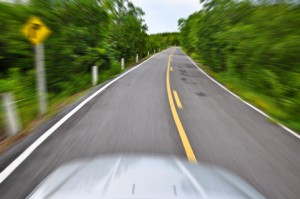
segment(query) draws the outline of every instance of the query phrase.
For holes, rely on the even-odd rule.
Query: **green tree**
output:
[[[300,94],[300,87],[299,83],[300,75],[300,28],[300,3],[282,0],[283,1],[243,1],[221,0],[208,0],[203,2],[203,9],[191,15],[186,19],[180,19],[178,23],[180,30],[180,39],[182,47],[189,53],[196,54],[203,64],[207,66],[219,76],[232,82],[237,82],[250,90],[273,100],[279,110],[280,109],[285,120],[300,129],[299,122]]]

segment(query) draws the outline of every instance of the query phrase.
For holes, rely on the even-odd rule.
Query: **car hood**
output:
[[[232,198],[264,198],[254,189],[238,177],[224,170],[214,167],[196,164],[192,164],[187,161],[173,157],[154,157],[119,156],[115,157],[105,157],[89,160],[76,161],[62,166],[53,172],[33,192],[29,197],[30,199],[41,198],[66,198],[78,199],[81,198]]]

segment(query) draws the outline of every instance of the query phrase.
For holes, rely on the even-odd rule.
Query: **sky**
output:
[[[135,6],[141,7],[145,13],[144,19],[148,27],[148,33],[150,34],[154,33],[167,32],[173,32],[178,31],[178,19],[182,18],[186,18],[193,13],[201,9],[200,0],[131,0]]]

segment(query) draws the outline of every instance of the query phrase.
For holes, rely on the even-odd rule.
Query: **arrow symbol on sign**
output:
[[[41,27],[42,25],[34,23],[33,22],[28,32],[28,37],[31,38],[37,38],[37,32]]]

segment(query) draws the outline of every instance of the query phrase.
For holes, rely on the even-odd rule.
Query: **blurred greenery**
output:
[[[156,53],[159,49],[161,50],[167,48],[165,47],[174,46],[178,46],[180,42],[179,41],[179,33],[177,32],[165,32],[163,33],[151,34],[149,37],[147,44],[147,48],[150,49],[155,49],[156,51]]]
[[[153,52],[154,48],[166,46],[175,40],[168,32],[163,44],[155,42],[156,35],[147,35],[147,27],[143,19],[144,13],[141,8],[136,7],[128,0],[30,0],[28,1],[10,1],[10,3],[0,2],[0,28],[1,32],[0,39],[0,93],[11,91],[15,95],[17,106],[21,116],[22,124],[26,126],[38,116],[38,106],[36,88],[36,81],[34,65],[34,48],[26,39],[20,30],[31,16],[36,16],[41,19],[46,26],[53,32],[45,41],[45,63],[47,80],[48,98],[51,105],[62,102],[66,98],[87,88],[91,87],[91,67],[96,64],[99,69],[99,78],[100,82],[104,81],[120,72],[120,59],[125,57],[126,63],[133,62],[136,52],[142,59],[148,52]],[[4,114],[2,108],[0,110],[0,136],[4,131]]]
[[[245,0],[241,1],[227,0],[202,0],[203,5],[203,9],[191,15],[186,19],[180,19],[178,22],[180,29],[180,42],[186,52],[191,55],[208,68],[215,77],[230,88],[237,92],[243,97],[268,112],[271,116],[292,128],[300,132],[300,38],[300,4],[296,1],[281,0],[277,1],[271,0],[265,0],[253,1]]]

